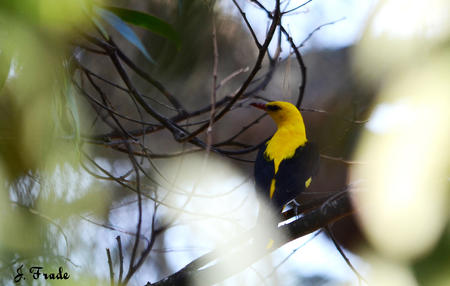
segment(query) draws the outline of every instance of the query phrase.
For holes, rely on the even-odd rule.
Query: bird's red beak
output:
[[[266,105],[267,104],[259,103],[252,103],[249,105],[251,105],[259,109],[261,109],[265,111],[267,110]]]

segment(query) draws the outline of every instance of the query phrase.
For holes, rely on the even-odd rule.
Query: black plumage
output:
[[[280,212],[285,205],[306,189],[305,183],[317,174],[319,166],[319,154],[317,146],[313,143],[307,141],[304,145],[297,148],[293,157],[282,160],[279,166],[277,173],[275,174],[274,162],[265,155],[266,143],[260,148],[256,160],[254,170],[256,187],[262,198],[267,199],[276,212]],[[275,190],[272,198],[270,200],[270,190],[272,179],[275,179]]]

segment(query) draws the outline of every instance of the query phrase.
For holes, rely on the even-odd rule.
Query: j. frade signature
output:
[[[44,267],[38,266],[33,266],[28,269],[30,274],[31,278],[36,280],[42,278],[46,280],[66,280],[70,278],[70,275],[66,272],[64,272],[63,267],[59,267],[57,272],[51,272],[44,270]],[[22,263],[16,270],[16,274],[14,278],[14,282],[19,282],[22,280],[26,280],[29,276],[23,273],[23,269],[24,265]]]

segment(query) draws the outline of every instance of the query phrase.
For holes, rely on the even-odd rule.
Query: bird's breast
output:
[[[275,174],[277,173],[280,163],[284,160],[293,157],[298,147],[303,146],[307,141],[305,133],[298,132],[294,129],[286,128],[280,128],[266,144],[266,149],[264,153],[267,158],[274,161]]]

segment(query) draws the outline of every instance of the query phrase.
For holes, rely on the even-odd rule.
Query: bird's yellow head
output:
[[[291,103],[279,101],[275,101],[264,104],[253,103],[252,105],[267,112],[275,122],[277,125],[277,130],[270,140],[266,142],[266,149],[264,153],[270,160],[274,160],[275,172],[277,172],[279,164],[285,159],[293,156],[299,146],[303,146],[307,141],[305,126],[299,110]]]
[[[299,111],[296,106],[288,102],[278,101],[272,101],[274,102],[269,102],[265,104],[257,103],[250,104],[255,107],[263,110],[267,112],[275,122],[277,124],[278,128],[286,126],[292,126],[299,125],[304,127],[303,119]]]

